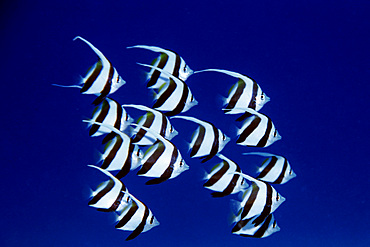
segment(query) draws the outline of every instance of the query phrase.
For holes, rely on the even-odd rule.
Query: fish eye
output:
[[[266,97],[265,96],[264,94],[261,94],[261,98],[262,100]]]
[[[153,214],[150,220],[150,224],[152,224],[154,220],[154,216]]]
[[[244,183],[244,179],[242,179],[241,184],[242,186]]]
[[[223,139],[225,142],[226,138],[226,137],[223,133]]]
[[[289,173],[289,175],[292,175],[292,170],[290,170]]]
[[[280,198],[279,194],[277,194],[276,199],[278,202]]]
[[[136,153],[136,156],[139,156],[140,154],[140,149],[138,149]]]
[[[278,136],[277,135],[277,130],[275,129],[274,133],[274,137]]]
[[[273,224],[273,228],[275,228],[277,226],[276,219]]]
[[[183,164],[183,160],[181,160],[180,162],[180,166],[181,168]]]
[[[187,68],[186,69],[187,66],[185,64],[183,71],[186,72]]]
[[[125,114],[125,121],[128,121],[128,114]]]
[[[171,124],[170,129],[170,133],[174,132],[173,131],[173,126]]]
[[[194,98],[192,94],[191,96],[191,102],[195,101],[194,100]]]

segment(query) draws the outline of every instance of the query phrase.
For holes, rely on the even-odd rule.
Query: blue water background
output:
[[[112,1],[8,1],[1,2],[1,116],[1,192],[0,246],[61,246],[221,246],[301,246],[370,246],[369,218],[369,40],[369,1],[294,1],[290,0],[274,1]],[[209,191],[202,187],[201,174],[219,161],[215,158],[203,165],[196,159],[190,159],[187,153],[187,143],[196,126],[180,120],[172,121],[179,134],[174,140],[191,168],[176,178],[158,185],[146,186],[147,178],[139,177],[133,172],[123,180],[132,193],[149,206],[161,224],[130,242],[123,241],[129,233],[114,229],[114,216],[88,208],[88,190],[106,178],[86,165],[97,162],[96,153],[103,150],[99,138],[90,138],[82,119],[91,117],[93,96],[81,95],[78,90],[53,87],[52,83],[69,85],[75,83],[97,59],[92,50],[81,41],[72,41],[77,34],[89,40],[107,56],[128,83],[111,97],[122,103],[152,104],[144,82],[144,69],[135,62],[148,63],[158,55],[146,50],[128,50],[124,47],[140,44],[157,46],[174,50],[182,56],[192,69],[219,68],[243,73],[255,79],[271,99],[260,112],[270,116],[283,139],[264,149],[241,147],[232,139],[222,153],[237,162],[246,173],[252,173],[258,163],[251,157],[241,156],[242,152],[261,150],[286,156],[297,175],[296,179],[275,188],[287,199],[274,214],[281,231],[265,239],[253,239],[232,235],[228,219],[230,215],[230,198],[212,198]],[[190,76],[187,82],[199,104],[184,115],[190,115],[212,122],[231,137],[240,124],[234,121],[235,117],[223,115],[221,99],[236,79],[213,72]]]

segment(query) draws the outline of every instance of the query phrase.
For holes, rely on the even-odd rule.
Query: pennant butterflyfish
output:
[[[121,131],[125,130],[128,125],[132,122],[132,120],[123,107],[116,101],[107,97],[103,102],[94,109],[91,120],[101,123],[113,126],[117,129]],[[102,142],[104,143],[113,138],[116,134],[109,129],[102,126],[96,124],[92,124],[90,128],[89,135],[93,137],[102,135],[107,134]]]
[[[99,170],[110,178],[109,180],[104,182],[99,185],[95,191],[92,191],[91,195],[92,199],[89,201],[88,205],[95,208],[100,211],[109,212],[114,211],[118,211],[122,210],[124,206],[131,203],[130,196],[126,187],[122,182],[107,171],[96,166],[92,165],[87,165],[90,167],[95,168]]]
[[[247,146],[262,147],[266,147],[272,145],[276,141],[281,139],[281,136],[279,134],[270,118],[265,115],[258,112],[252,109],[246,109],[246,112],[251,115],[243,122],[242,127],[238,130],[237,135],[238,135],[237,144]]]
[[[271,185],[263,181],[261,181],[245,174],[239,172],[235,172],[232,174],[237,174],[248,180],[251,184],[241,195],[241,202],[237,201],[234,201],[234,208],[237,213],[233,221],[236,222],[240,220],[251,219],[249,218],[255,217],[251,223],[258,225],[270,214],[274,212],[285,200]]]
[[[214,197],[222,197],[230,194],[234,194],[245,190],[249,186],[242,176],[234,173],[237,172],[241,172],[240,167],[234,162],[227,158],[221,154],[216,155],[223,161],[215,165],[209,174],[207,172],[204,178],[207,180],[203,186],[208,189],[215,191],[210,194]]]
[[[149,208],[142,202],[136,198],[130,193],[130,198],[133,202],[131,204],[127,204],[121,212],[117,214],[117,223],[115,227],[117,229],[127,231],[133,231],[125,240],[131,240],[137,237],[141,233],[147,231],[160,224]]]
[[[162,84],[159,88],[157,93],[155,93],[155,103],[152,107],[162,112],[167,116],[172,116],[188,111],[192,107],[198,104],[198,103],[193,96],[189,88],[184,81],[161,69],[153,66],[139,63],[139,65],[148,67],[153,68],[169,76],[169,81]]]
[[[122,86],[126,83],[119,75],[115,67],[113,67],[110,61],[94,46],[90,42],[79,36],[77,36],[73,40],[79,39],[86,43],[91,49],[95,52],[99,59],[91,68],[87,73],[85,77],[81,79],[81,83],[78,85],[65,86],[52,84],[56,86],[67,87],[75,87],[80,88],[80,92],[83,94],[92,94],[99,95],[93,102],[94,105],[98,105],[110,94],[115,92]]]
[[[171,124],[168,118],[161,112],[151,108],[144,106],[140,105],[128,104],[123,105],[123,107],[130,107],[135,108],[139,110],[146,111],[147,113],[139,118],[137,122],[138,125],[140,125],[133,130],[134,135],[133,138],[133,142],[138,145],[152,145],[158,139],[143,129],[139,127],[139,126],[143,126],[149,128],[150,130],[159,134],[168,140],[170,140],[178,134],[178,133]]]
[[[267,157],[262,164],[258,169],[258,175],[256,178],[263,181],[272,183],[277,184],[283,184],[287,182],[293,178],[297,176],[292,169],[288,161],[285,157],[277,155],[267,153],[259,152],[251,152],[249,153],[242,153],[245,155],[257,155]]]
[[[185,162],[182,157],[180,152],[174,144],[160,135],[143,126],[140,126],[136,124],[131,124],[139,127],[149,132],[157,138],[157,141],[145,151],[144,156],[141,160],[141,167],[137,174],[141,176],[152,177],[156,177],[146,182],[146,184],[157,184],[176,177],[183,172],[189,169],[189,166]]]
[[[275,219],[274,218],[273,214],[269,214],[261,223],[257,225],[253,224],[253,222],[257,216],[237,222],[233,228],[232,229],[232,233],[238,235],[245,237],[247,237],[262,238],[267,237],[274,233],[279,231],[280,229],[277,224]]]
[[[141,151],[137,145],[131,142],[131,138],[124,133],[112,126],[90,120],[82,120],[85,122],[102,126],[113,131],[116,135],[106,144],[104,152],[101,157],[102,161],[101,168],[110,171],[120,171],[114,176],[120,179],[127,175],[129,171],[137,168],[140,164],[140,160],[143,155]]]
[[[235,108],[240,109],[246,109],[250,108],[258,111],[262,108],[264,104],[268,102],[270,99],[262,90],[260,86],[252,79],[242,74],[226,70],[218,69],[207,69],[203,70],[194,72],[195,73],[212,71],[215,72],[220,72],[239,79],[237,83],[233,85],[229,91],[228,97],[225,99],[225,103],[226,107],[224,108],[224,112],[230,112],[230,114],[234,114],[232,110]]]
[[[225,135],[221,130],[216,128],[212,123],[205,121],[200,120],[196,118],[188,116],[175,116],[170,119],[176,118],[183,119],[197,123],[199,126],[192,135],[192,139],[190,145],[189,145],[191,150],[190,155],[192,158],[198,157],[203,158],[202,163],[203,163],[209,160],[222,150],[227,143],[229,142],[230,138]]]
[[[129,48],[140,48],[150,50],[156,52],[161,53],[159,57],[158,57],[153,61],[152,65],[161,69],[184,81],[190,76],[193,72],[185,62],[183,58],[173,51],[164,49],[159,47],[142,45],[135,45],[137,46],[126,47]],[[152,69],[147,75],[147,87],[154,89],[158,89],[161,85],[169,80],[169,76],[158,70]]]

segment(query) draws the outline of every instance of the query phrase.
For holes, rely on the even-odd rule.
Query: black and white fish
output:
[[[270,98],[264,93],[259,85],[252,79],[242,74],[226,70],[218,69],[204,69],[206,70],[197,71],[193,73],[205,72],[210,71],[223,73],[228,75],[239,79],[237,83],[233,85],[229,91],[228,97],[226,98],[224,102],[226,106],[224,109],[225,112],[229,112],[229,114],[233,114],[233,108],[240,109],[252,109],[258,111],[263,107],[263,105],[270,101]]]
[[[183,58],[173,51],[164,49],[159,47],[142,45],[135,45],[137,46],[126,47],[129,48],[140,48],[150,50],[154,52],[158,52],[161,53],[160,56],[153,61],[152,65],[161,69],[184,81],[191,75],[194,73],[185,62]],[[161,72],[152,68],[150,72],[148,73],[147,78],[148,81],[146,86],[152,89],[157,89],[164,83],[168,81],[169,77],[168,75]]]
[[[159,225],[159,222],[153,214],[151,210],[142,202],[136,198],[130,193],[130,198],[133,202],[131,204],[127,204],[121,212],[117,216],[117,223],[115,227],[117,229],[127,231],[133,231],[125,240],[131,240],[137,237],[140,233],[148,231],[154,227]]]
[[[269,236],[274,233],[279,231],[280,229],[277,224],[275,219],[274,218],[273,214],[269,214],[260,224],[256,225],[253,223],[257,217],[257,216],[237,222],[233,228],[232,229],[232,233],[238,235],[245,237],[264,238]]]
[[[267,216],[275,211],[285,200],[271,185],[263,181],[261,181],[245,174],[238,172],[232,173],[240,175],[252,184],[243,192],[241,197],[242,201],[241,202],[233,201],[235,211],[238,212],[234,219],[234,222],[237,222],[241,220],[249,219],[256,216],[252,222],[256,226],[262,223]]]
[[[132,120],[123,107],[116,101],[107,97],[103,102],[94,109],[91,120],[101,123],[113,126],[117,129],[121,131],[125,130],[127,126],[129,126]],[[116,134],[109,129],[108,129],[103,126],[95,124],[92,124],[90,127],[89,135],[93,137],[102,135],[107,134],[103,141],[104,144],[109,140],[113,138]]]
[[[65,86],[53,84],[54,85],[64,87],[75,87],[80,88],[80,92],[83,94],[92,94],[99,95],[93,102],[93,104],[97,105],[101,103],[107,96],[115,92],[122,86],[126,83],[119,75],[115,67],[113,67],[110,61],[94,46],[90,42],[79,36],[77,36],[73,40],[79,39],[85,42],[95,52],[99,59],[92,67],[84,78],[82,78],[80,85]]]
[[[237,193],[246,190],[249,186],[242,176],[234,173],[237,172],[241,172],[240,167],[235,163],[221,154],[216,155],[223,161],[215,165],[212,169],[210,173],[205,175],[204,179],[207,180],[203,186],[208,189],[212,190],[217,192],[210,193],[214,197],[222,197],[228,195]]]
[[[258,169],[258,175],[256,178],[263,181],[272,183],[277,184],[283,184],[287,182],[293,178],[297,176],[292,169],[288,161],[285,157],[268,153],[258,152],[251,152],[249,153],[242,153],[245,155],[257,155],[267,157],[262,164]]]
[[[199,125],[199,126],[193,134],[191,142],[189,146],[191,150],[190,155],[192,158],[199,157],[203,159],[202,162],[203,163],[209,160],[222,150],[227,143],[229,142],[230,138],[225,135],[221,130],[216,128],[212,123],[205,121],[200,120],[196,118],[187,116],[175,116],[170,119],[176,118],[188,120],[193,122]]]
[[[189,169],[189,166],[185,162],[182,157],[180,152],[174,144],[160,135],[152,131],[148,128],[134,124],[131,125],[138,126],[149,132],[156,137],[158,141],[147,149],[144,154],[144,156],[141,160],[141,167],[137,174],[141,176],[152,177],[156,177],[146,182],[146,184],[156,184],[161,183],[169,179],[173,179],[183,172]]]
[[[238,113],[246,112],[250,115],[243,123],[241,128],[238,130],[237,135],[238,135],[237,144],[245,146],[264,147],[270,146],[272,144],[276,141],[282,139],[275,127],[270,118],[265,115],[258,112],[252,109],[247,109],[242,111]]]
[[[184,81],[161,69],[153,66],[139,63],[140,65],[148,67],[153,68],[169,76],[169,81],[161,85],[161,86],[155,94],[155,103],[152,107],[162,112],[167,116],[172,116],[188,111],[192,107],[198,104],[198,103],[194,98],[189,88]]]
[[[144,106],[140,105],[128,104],[123,105],[123,107],[130,107],[135,108],[139,110],[146,111],[147,113],[139,118],[137,122],[138,125],[146,127],[159,134],[168,140],[170,140],[178,134],[178,133],[171,124],[168,118],[161,112],[151,108]],[[133,138],[133,142],[138,145],[152,145],[158,139],[140,127],[136,127],[133,131],[135,135]]]
[[[120,179],[127,175],[130,170],[133,170],[140,166],[140,160],[143,155],[141,151],[138,146],[131,141],[131,138],[124,133],[112,126],[90,120],[82,120],[85,122],[92,124],[96,124],[104,127],[110,130],[116,134],[113,139],[106,144],[104,152],[101,157],[103,161],[101,168],[110,171],[120,171],[114,176]]]
[[[131,203],[130,195],[126,187],[122,182],[107,171],[96,166],[92,165],[87,166],[97,169],[109,177],[110,179],[100,184],[96,190],[91,192],[92,199],[89,201],[88,205],[92,207],[96,208],[100,211],[108,212],[117,211],[121,211],[124,206]]]

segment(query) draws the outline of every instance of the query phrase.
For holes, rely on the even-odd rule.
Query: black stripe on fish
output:
[[[248,136],[257,128],[261,121],[261,118],[260,118],[256,116],[255,117],[252,121],[244,130],[240,135],[238,139],[237,138],[237,143],[241,143],[245,141]]]
[[[114,127],[119,130],[120,130],[122,122],[123,109],[122,108],[116,101],[114,101],[116,104],[117,105],[116,120],[114,124]],[[108,142],[109,140],[113,139],[116,134],[116,133],[112,131],[112,132],[108,134],[103,138],[102,143],[104,144]]]
[[[107,100],[104,100],[101,107],[100,112],[95,121],[96,122],[102,123],[108,114],[110,107],[110,106]],[[91,136],[97,132],[101,125],[93,124],[90,129],[89,134]]]
[[[169,79],[169,84],[167,88],[165,90],[156,101],[153,106],[153,108],[158,108],[162,106],[167,100],[175,90],[177,86],[175,82],[174,82],[172,78]]]
[[[131,240],[135,238],[143,231],[146,224],[146,221],[148,217],[150,212],[149,211],[148,207],[144,205],[145,207],[144,215],[143,216],[142,220],[138,226],[136,228],[126,239],[126,241]]]
[[[149,112],[146,113],[146,118],[144,123],[143,124],[144,127],[150,128],[154,120],[154,114]],[[140,128],[138,132],[135,135],[135,136],[132,141],[135,143],[141,141],[143,137],[144,137],[147,131],[142,128]]]
[[[209,155],[205,156],[201,162],[202,163],[204,163],[209,160],[213,157],[218,153],[220,144],[219,141],[219,132],[217,128],[212,124],[211,124],[214,135],[214,139],[211,150]]]
[[[110,66],[109,70],[109,74],[104,86],[103,90],[101,91],[99,96],[94,100],[92,104],[97,105],[98,105],[102,102],[103,102],[110,92],[111,90],[113,74],[114,74],[114,69],[111,63],[109,61],[109,66]]]
[[[229,109],[228,110],[224,110],[224,112],[227,112],[235,107],[236,103],[239,101],[244,89],[246,85],[246,84],[242,79],[238,79],[240,80],[237,83],[237,88],[234,94],[231,98],[228,104],[225,109]]]
[[[152,179],[146,182],[146,185],[150,185],[157,184],[161,183],[167,180],[171,177],[174,167],[174,165],[176,161],[178,156],[178,152],[177,148],[174,148],[171,158],[171,160],[170,164],[164,172],[159,178]]]
[[[199,125],[199,129],[198,134],[196,141],[195,141],[191,151],[190,153],[190,157],[192,157],[198,153],[196,152],[198,152],[201,145],[204,139],[205,135],[205,128],[201,125]]]
[[[163,113],[162,115],[162,119],[161,123],[162,123],[160,132],[159,134],[164,137],[166,136],[166,131],[168,122],[166,117]]]
[[[151,87],[151,86],[155,85],[158,80],[160,76],[161,72],[157,70],[154,70],[152,74],[151,73],[151,78],[149,80],[147,84],[147,87]],[[164,53],[160,53],[162,54],[156,59],[160,59],[160,60],[157,67],[163,69],[165,66],[168,60],[168,55]],[[154,64],[156,60],[154,60],[152,64],[152,65]]]
[[[268,164],[256,178],[259,179],[260,179],[266,176],[273,168],[276,164],[278,160],[277,157],[273,156],[272,155],[270,162]]]
[[[121,228],[125,225],[126,225],[128,221],[129,221],[139,208],[137,204],[133,199],[132,202],[130,209],[128,211],[116,225],[115,228]]]
[[[187,100],[189,92],[190,94],[188,86],[185,84],[186,83],[182,81],[180,82],[184,84],[182,95],[178,102],[176,106],[172,111],[167,111],[169,112],[163,113],[167,116],[173,116],[181,113],[185,107]]]
[[[128,154],[124,164],[123,163],[122,169],[114,176],[119,179],[120,179],[126,176],[129,172],[131,170],[132,158],[133,152],[135,147],[130,141],[129,147]]]
[[[210,194],[214,197],[223,197],[231,194],[237,184],[237,182],[239,178],[240,175],[236,174],[234,174],[230,182],[225,189],[221,192],[214,192]],[[236,172],[241,172],[241,171],[239,166],[237,166]]]
[[[143,175],[149,171],[157,161],[160,156],[162,155],[165,150],[165,145],[161,142],[159,141],[152,145],[156,145],[158,144],[155,151],[152,154],[146,161],[142,166],[140,170],[137,173],[137,175]]]
[[[252,109],[256,110],[256,98],[258,91],[258,85],[253,79],[253,87],[252,91],[251,100],[248,106],[248,108],[252,108]]]
[[[209,187],[213,186],[216,182],[220,180],[222,176],[224,176],[227,172],[230,166],[228,162],[224,161],[222,161],[222,168],[219,170],[214,174],[213,174],[207,182],[202,185],[205,187]]]
[[[252,191],[247,201],[247,202],[243,208],[241,215],[241,219],[243,219],[248,214],[255,202],[257,198],[258,192],[259,194],[260,189],[257,185],[256,183],[252,183]]]
[[[109,153],[104,160],[101,166],[102,169],[106,169],[111,163],[116,156],[123,143],[123,139],[118,135],[116,135],[116,139],[112,148]]]
[[[103,62],[99,59],[94,68],[92,74],[88,77],[83,86],[80,90],[80,93],[83,93],[87,91],[93,84],[96,80],[100,74],[103,68],[102,63]]]
[[[273,194],[272,188],[270,185],[266,184],[266,201],[263,210],[259,216],[255,218],[253,222],[252,223],[256,225],[254,226],[260,225],[271,212],[272,202],[272,192]]]
[[[262,238],[265,233],[269,227],[270,223],[272,219],[272,214],[271,214],[267,216],[265,221],[264,222],[254,234],[253,237],[260,238]]]
[[[284,178],[286,171],[288,167],[288,163],[287,159],[284,158],[284,164],[281,172],[278,177],[273,183],[280,184],[281,184]]]
[[[267,123],[267,127],[263,136],[257,144],[256,147],[265,147],[269,138],[270,133],[272,130],[272,122],[267,116],[268,120]]]
[[[90,206],[95,204],[103,197],[114,187],[115,183],[113,180],[109,180],[108,182],[103,189],[96,194],[88,203]]]
[[[180,66],[181,64],[181,59],[179,55],[175,53],[176,54],[175,63],[173,71],[173,76],[178,77],[179,77]]]

